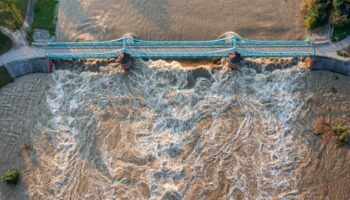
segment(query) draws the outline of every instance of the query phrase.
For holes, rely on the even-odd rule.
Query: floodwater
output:
[[[331,141],[315,135],[315,125],[320,119],[332,124],[344,123],[349,126],[350,116],[350,78],[328,72],[311,72],[305,68],[305,63],[281,59],[277,64],[264,60],[246,61],[235,71],[205,65],[194,68],[175,62],[137,60],[133,69],[127,74],[114,62],[94,61],[82,64],[78,62],[60,63],[60,68],[50,75],[34,74],[23,77],[0,90],[0,171],[14,167],[21,171],[21,182],[16,188],[0,183],[0,199],[18,200],[27,199],[84,199],[92,200],[121,199],[159,199],[163,200],[194,199],[274,200],[311,199],[350,199],[350,155],[349,146],[338,147]],[[301,36],[299,17],[299,1],[279,0],[186,1],[96,0],[60,0],[60,7],[58,35],[59,40],[105,40],[118,37],[127,32],[133,32],[142,39],[166,40],[214,39],[225,31],[235,31],[246,37],[264,39],[295,39]]]
[[[154,61],[147,63],[139,60],[131,72],[125,73],[113,64],[99,63],[76,66],[74,70],[68,65],[50,75],[32,75],[21,78],[0,91],[2,130],[7,132],[1,140],[8,145],[1,145],[1,159],[9,162],[0,167],[17,166],[22,172],[22,181],[14,194],[7,186],[1,186],[1,196],[5,199],[192,199],[348,199],[350,154],[347,146],[340,148],[331,143],[323,143],[321,137],[314,135],[313,124],[322,116],[334,123],[349,122],[350,94],[348,77],[325,72],[310,72],[304,68],[304,63],[269,64],[245,62],[239,70],[233,72],[225,69],[216,71],[206,68],[184,68],[177,62]]]
[[[61,0],[58,19],[57,34],[58,40],[69,41],[104,40],[120,38],[123,34],[131,32],[141,39],[156,40],[208,40],[215,39],[224,33],[233,31],[244,37],[255,39],[303,39],[305,32],[303,25],[301,10],[302,0]]]

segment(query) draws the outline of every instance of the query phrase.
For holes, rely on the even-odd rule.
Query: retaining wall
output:
[[[49,73],[48,63],[48,59],[31,59],[33,60],[18,61],[10,63],[5,65],[5,67],[13,80],[17,78],[28,74],[37,73]]]
[[[311,70],[322,70],[329,71],[346,75],[350,76],[350,62],[343,61],[334,59],[320,57],[316,57],[312,59],[312,66]]]

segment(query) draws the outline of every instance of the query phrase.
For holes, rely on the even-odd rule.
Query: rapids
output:
[[[175,62],[156,61],[147,65],[140,60],[129,75],[111,67],[101,72],[58,70],[53,73],[46,99],[50,117],[39,126],[42,132],[35,141],[38,161],[43,164],[41,172],[34,177],[39,180],[48,176],[53,177],[36,185],[29,185],[28,191],[34,197],[48,197],[52,199],[191,199],[292,199],[298,195],[298,170],[301,160],[307,159],[303,153],[306,144],[296,139],[300,132],[296,119],[305,113],[305,105],[299,89],[305,85],[303,79],[309,73],[297,66],[282,70],[258,72],[252,68],[244,67],[234,72],[227,70],[216,71],[203,68],[183,68]]]

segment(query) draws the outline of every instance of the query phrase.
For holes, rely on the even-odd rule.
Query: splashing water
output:
[[[149,62],[148,68],[144,63],[137,63],[134,70],[127,74],[116,71],[105,73],[82,72],[59,70],[53,73],[50,91],[47,95],[47,103],[52,114],[48,123],[42,126],[44,132],[51,138],[50,143],[53,153],[37,157],[48,164],[38,177],[50,174],[53,178],[41,186],[28,191],[54,199],[68,199],[193,199],[295,199],[299,192],[296,186],[298,179],[297,162],[304,158],[302,147],[295,142],[294,138],[298,133],[294,123],[297,117],[303,114],[303,102],[297,89],[303,86],[302,79],[306,74],[295,66],[288,69],[258,73],[253,69],[244,67],[236,71],[213,71],[201,68],[182,68],[174,63],[166,65],[164,61]],[[45,187],[54,190],[45,194]]]

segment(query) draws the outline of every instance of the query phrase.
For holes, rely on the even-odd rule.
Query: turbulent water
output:
[[[155,61],[147,64],[138,60],[134,69],[125,74],[116,64],[100,63],[83,65],[77,64],[75,68],[56,70],[51,76],[36,74],[26,76],[0,90],[1,171],[11,167],[21,170],[21,181],[18,187],[10,187],[0,183],[0,199],[172,199],[332,199],[349,199],[350,179],[350,154],[348,146],[338,147],[314,135],[314,123],[322,118],[332,124],[347,123],[350,119],[350,90],[348,77],[324,72],[310,72],[304,69],[304,63],[286,63],[282,69],[276,65],[245,62],[237,71],[182,67],[176,62]]]
[[[140,199],[269,199],[273,198],[288,199],[298,196],[299,161],[305,159],[303,152],[304,144],[295,138],[300,133],[295,119],[305,114],[300,88],[304,85],[302,80],[308,73],[295,66],[289,69],[258,73],[254,69],[246,67],[234,72],[224,70],[214,71],[203,69],[183,69],[173,64],[166,64],[160,61],[152,63],[149,68],[140,62],[129,74],[110,69],[105,72],[85,72],[58,70],[53,73],[46,101],[48,108],[49,118],[40,125],[42,132],[35,141],[36,157],[41,166],[40,173],[28,174],[30,180],[37,184],[29,184],[28,192],[35,199]]]

